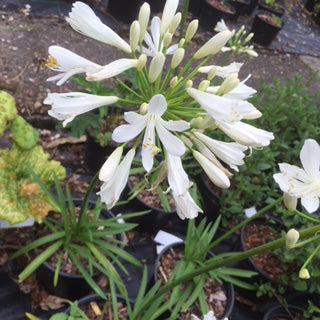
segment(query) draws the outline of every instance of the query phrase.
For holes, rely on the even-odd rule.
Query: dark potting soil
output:
[[[222,284],[218,281],[212,279],[208,277],[205,282],[203,288],[206,299],[210,307],[214,312],[215,316],[220,319],[225,312],[225,308],[227,303],[227,299],[225,291]],[[164,285],[170,275],[173,271],[176,265],[184,256],[182,248],[171,248],[161,257],[158,269],[158,279],[161,279]],[[200,304],[197,301],[192,305],[185,311],[180,314],[181,318],[185,320],[192,320],[191,313],[201,318]]]
[[[218,9],[227,13],[231,13],[232,14],[233,12],[228,5],[227,5],[221,1],[217,0],[208,0],[208,4],[209,3],[216,8],[218,8]]]

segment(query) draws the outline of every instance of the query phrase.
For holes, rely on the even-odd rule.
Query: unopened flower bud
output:
[[[201,91],[206,91],[210,84],[210,81],[206,80],[204,80],[200,82],[198,89]]]
[[[227,188],[230,186],[230,182],[226,174],[215,165],[207,158],[199,152],[194,150],[193,151],[193,155],[194,157],[198,162],[206,173],[209,179],[217,186],[221,188]]]
[[[251,120],[256,119],[262,116],[262,114],[258,109],[254,108],[252,111],[243,115],[243,119],[246,119]]]
[[[216,67],[212,67],[208,73],[207,78],[210,82],[214,77],[215,77],[217,69]]]
[[[287,193],[285,192],[283,195],[283,200],[284,204],[288,210],[295,211],[297,206],[297,200],[299,200],[295,197],[291,196]]]
[[[178,77],[176,76],[172,78],[170,82],[170,87],[173,88],[177,85],[178,81]]]
[[[299,272],[299,278],[302,279],[306,279],[304,280],[310,279],[310,275],[308,270],[305,268],[303,270],[302,268]]]
[[[178,12],[173,18],[169,27],[169,32],[173,34],[175,32],[181,21],[181,18],[182,16],[180,12]]]
[[[102,181],[106,182],[113,176],[114,172],[118,166],[123,152],[123,147],[119,147],[115,149],[107,159],[101,168],[99,174],[99,179]]]
[[[222,47],[226,44],[233,34],[230,30],[225,30],[220,32],[214,36],[203,45],[194,55],[194,59],[201,59],[209,55],[213,55],[220,51]]]
[[[286,235],[286,247],[290,249],[291,248],[293,248],[295,244],[296,244],[299,239],[299,232],[293,228],[289,230]]]
[[[244,38],[244,43],[247,43],[253,38],[254,34],[255,33],[249,33],[245,39]]]
[[[178,46],[180,48],[182,48],[183,47],[185,43],[185,39],[183,38],[179,41]]]
[[[141,54],[138,60],[137,67],[136,67],[138,71],[141,71],[144,67],[146,64],[147,60],[147,56],[145,54]]]
[[[254,50],[249,48],[249,50],[248,48],[245,52],[250,56],[254,57],[258,57],[258,53]]]
[[[139,13],[138,19],[140,26],[140,33],[139,42],[142,42],[143,39],[147,28],[150,16],[150,6],[146,1],[141,7]]]
[[[148,111],[148,104],[146,103],[142,103],[140,107],[140,113],[141,115],[145,115]]]
[[[196,32],[198,28],[199,21],[196,18],[195,20],[191,21],[188,26],[185,35],[185,42],[187,43],[192,39]]]
[[[185,87],[188,88],[192,87],[193,85],[193,81],[192,80],[188,80]]]
[[[172,34],[168,32],[167,32],[164,37],[163,42],[164,47],[167,48],[171,42],[172,40]]]
[[[232,74],[226,78],[220,86],[216,94],[219,95],[223,95],[229,92],[235,88],[237,87],[240,82],[240,81],[238,78],[238,77],[237,73],[234,73]]]
[[[182,61],[184,57],[185,51],[186,50],[182,48],[178,48],[173,55],[171,63],[171,68],[173,69],[177,67]]]
[[[157,53],[153,58],[151,61],[149,69],[148,78],[150,83],[154,83],[160,74],[162,72],[165,61],[165,57],[162,52],[157,52]]]
[[[136,20],[131,24],[130,31],[130,35],[129,37],[130,41],[130,45],[131,49],[133,52],[135,51],[137,47],[139,42],[140,32],[140,25],[138,21]]]

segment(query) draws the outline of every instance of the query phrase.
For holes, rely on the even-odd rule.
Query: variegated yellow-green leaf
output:
[[[19,115],[15,117],[15,119],[11,122],[10,127],[10,129],[12,134],[12,138],[13,140],[20,148],[25,149],[29,149],[36,145],[37,141],[38,141],[39,135],[37,131],[20,116]]]
[[[23,150],[15,145],[10,149],[0,150],[0,219],[6,220],[11,224],[19,223],[25,221],[28,217],[33,217],[37,222],[41,222],[42,220],[52,208],[48,201],[41,192],[41,189],[33,179],[28,169],[28,165],[37,174],[42,182],[48,186],[52,185],[54,180],[53,171],[59,180],[65,179],[65,169],[57,162],[49,159],[49,154],[45,154],[41,146],[36,146],[28,150]]]
[[[15,105],[15,101],[13,97],[6,92],[0,90],[0,136],[2,136],[4,132],[7,128],[9,122],[13,120],[17,115],[17,111]]]

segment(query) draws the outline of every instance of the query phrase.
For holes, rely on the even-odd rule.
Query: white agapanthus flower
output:
[[[63,120],[63,126],[66,126],[70,122],[77,116],[102,106],[111,105],[118,101],[118,97],[114,96],[102,96],[89,94],[78,92],[72,92],[68,93],[49,93],[47,97],[44,101],[44,104],[48,104],[53,107],[47,113],[58,120]]]
[[[192,219],[198,216],[198,212],[203,212],[202,210],[195,202],[188,191],[192,184],[189,179],[187,174],[183,168],[181,158],[179,157],[168,154],[167,156],[168,170],[168,181],[170,189],[176,205],[176,209],[177,213],[181,219],[186,219],[184,218]]]
[[[301,199],[301,203],[306,210],[310,213],[314,212],[319,208],[320,186],[320,146],[314,139],[307,139],[304,144],[300,152],[300,158],[303,169],[296,166],[285,163],[279,163],[280,173],[274,174],[274,178],[283,192],[287,193],[291,196]]]
[[[103,182],[99,192],[96,194],[101,197],[101,201],[106,204],[107,208],[110,209],[118,202],[119,198],[127,183],[132,162],[134,158],[135,154],[135,149],[130,149],[121,162],[119,161],[123,150],[116,149],[109,157],[99,173],[99,177]],[[112,170],[109,169],[112,168]]]
[[[47,81],[57,81],[57,85],[61,85],[74,75],[84,73],[93,73],[97,72],[101,70],[102,66],[95,63],[76,54],[69,50],[59,46],[50,46],[48,50],[49,54],[49,57],[46,63],[46,67],[54,71],[60,72],[59,74],[48,78]]]
[[[208,73],[212,70],[216,71],[215,72],[215,75],[224,78],[226,78],[232,74],[237,73],[238,73],[243,65],[243,63],[232,62],[231,64],[221,67],[222,66],[212,65],[204,66],[199,68],[199,72],[202,73]]]
[[[189,129],[189,123],[183,120],[173,121],[166,121],[161,119],[167,108],[167,103],[165,97],[159,94],[152,97],[149,103],[147,114],[141,115],[135,112],[126,112],[124,115],[124,119],[129,123],[120,126],[115,129],[112,135],[113,140],[120,143],[129,141],[133,139],[145,129],[145,132],[142,144],[142,151],[141,153],[143,166],[146,171],[150,171],[153,166],[153,156],[159,152],[159,147],[156,145],[155,130],[161,142],[168,153],[177,156],[183,155],[185,151],[185,147],[182,141],[170,132],[171,131],[181,132]]]
[[[128,55],[114,60],[103,66],[95,63],[59,46],[50,46],[47,66],[58,73],[48,81],[56,81],[59,86],[75,74],[85,74],[86,81],[101,81],[91,87],[98,92],[107,92],[101,80],[116,77],[116,95],[104,96],[78,92],[62,93],[49,93],[44,103],[51,105],[50,115],[63,122],[64,127],[77,116],[99,107],[115,104],[133,107],[132,111],[124,112],[124,119],[127,123],[119,126],[112,132],[112,139],[121,145],[109,157],[101,169],[99,177],[103,184],[99,194],[109,209],[118,201],[126,182],[136,149],[141,150],[142,166],[148,173],[148,177],[158,173],[159,168],[154,168],[154,157],[158,152],[162,152],[164,170],[161,174],[161,181],[167,179],[170,191],[176,204],[177,212],[181,219],[194,218],[202,211],[192,197],[190,191],[191,183],[186,172],[183,168],[181,156],[188,150],[214,183],[220,188],[229,188],[232,174],[225,165],[237,171],[239,166],[243,164],[244,152],[248,147],[266,147],[274,137],[272,133],[254,127],[242,121],[257,119],[261,114],[248,100],[256,91],[244,83],[248,78],[241,82],[237,77],[242,64],[234,62],[226,66],[212,65],[209,61],[212,56],[228,47],[238,54],[242,50],[252,50],[251,46],[242,46],[252,38],[251,33],[242,40],[245,28],[241,27],[236,36],[234,31],[230,31],[222,20],[218,25],[219,31],[206,42],[188,59],[188,45],[197,31],[198,21],[193,19],[180,38],[179,44],[175,44],[176,32],[182,18],[181,12],[177,12],[179,0],[167,0],[161,18],[155,16],[150,22],[150,5],[146,3],[142,5],[137,18],[130,26],[128,41],[123,40],[120,36],[98,18],[89,6],[79,1],[75,2],[67,19],[72,28],[84,35],[119,49]],[[224,142],[206,136],[206,130],[219,129],[236,142]],[[123,157],[123,145],[136,138],[133,148]],[[120,79],[121,74],[130,69],[134,74],[134,78],[129,75],[129,83]],[[198,89],[193,87],[194,78],[197,74],[205,77],[199,81]],[[219,86],[214,86],[212,80],[218,76],[222,82]],[[167,55],[173,55],[168,63]]]
[[[123,51],[127,53],[131,53],[131,49],[130,45],[126,42],[115,32],[111,28],[106,25],[99,19],[91,8],[83,2],[78,1],[73,4],[72,9],[69,15],[66,19],[73,29],[84,35],[109,45],[114,46]]]
[[[222,20],[218,21],[214,29],[214,31],[219,32],[229,29],[226,24],[224,20],[225,19],[220,19]]]
[[[244,116],[244,115],[255,111],[255,108],[249,103],[240,99],[235,99],[232,97],[215,95],[208,92],[204,92],[200,90],[193,88],[188,88],[187,91],[190,96],[199,103],[204,110],[216,121],[224,121],[228,123],[233,123],[241,120]]]
[[[147,32],[145,32],[144,39],[145,42],[147,46],[142,48],[144,54],[151,57],[155,56],[158,52],[162,52],[164,47],[164,40],[160,33],[161,21],[159,17],[156,16],[152,19],[151,24],[151,35]],[[174,44],[174,45],[169,46],[166,51],[166,55],[172,55],[178,48],[178,44]]]
[[[205,144],[215,156],[235,170],[238,171],[238,167],[244,164],[243,158],[245,157],[244,151],[247,150],[247,147],[238,143],[234,142],[224,142],[213,139],[207,136],[200,132],[195,131],[194,134],[197,138]]]

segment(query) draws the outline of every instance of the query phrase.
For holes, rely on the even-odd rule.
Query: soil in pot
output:
[[[131,221],[139,224],[138,230],[151,233],[155,233],[161,229],[168,232],[184,234],[186,230],[186,221],[179,218],[175,210],[175,202],[169,193],[165,195],[168,203],[170,207],[169,211],[164,210],[159,195],[156,191],[150,191],[147,186],[141,193],[129,202],[127,206],[132,211],[150,210],[150,212],[142,216],[133,218]],[[129,191],[140,184],[144,176],[135,175],[137,176],[129,176],[128,187]]]
[[[215,315],[218,319],[222,319],[230,314],[232,310],[233,303],[233,299],[227,295],[227,291],[223,283],[212,279],[208,277],[205,282],[203,289],[209,306],[211,310],[213,310]],[[155,269],[155,274],[156,280],[160,279],[164,285],[177,264],[183,257],[184,255],[184,245],[181,243],[178,244],[173,244],[171,248],[165,248],[158,258],[156,262]],[[185,311],[181,313],[179,319],[182,320],[192,320],[191,313],[202,319],[202,315],[199,303],[196,302]],[[232,302],[228,301],[229,297]],[[233,294],[233,288],[232,291]]]
[[[290,277],[294,272],[298,272],[296,266],[292,264],[286,264],[281,260],[279,256],[272,251],[268,251],[266,252],[252,256],[249,260],[257,271],[270,281],[278,283],[280,282],[280,278],[284,276]],[[250,223],[243,228],[241,232],[241,239],[244,250],[248,250],[265,244],[280,237],[283,226],[280,224],[268,224],[267,221],[268,220],[261,219]]]
[[[260,0],[258,3],[258,8],[262,10],[265,10],[279,17],[281,17],[283,16],[285,11],[283,7],[281,5],[277,4],[276,4],[273,6],[269,5],[264,2],[264,0]]]
[[[227,3],[217,0],[204,0],[202,7],[199,14],[199,22],[202,27],[208,30],[212,30],[219,20],[223,19],[227,21],[231,19],[234,15],[236,11],[234,7],[229,3]]]
[[[278,19],[274,19],[271,14],[265,11],[258,11],[254,19],[251,31],[250,32],[254,33],[252,40],[254,42],[264,46],[269,46],[282,28],[283,24],[280,19],[279,23]]]

